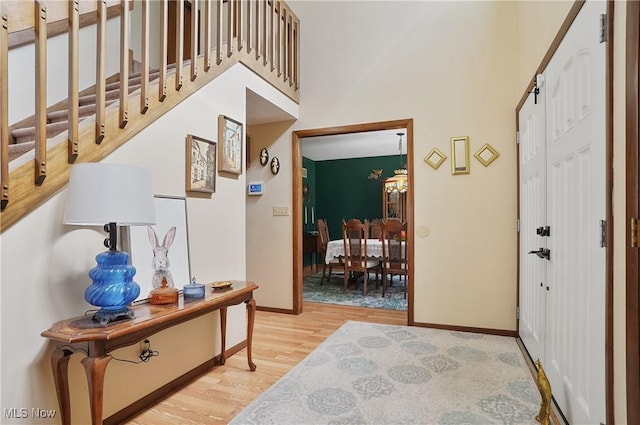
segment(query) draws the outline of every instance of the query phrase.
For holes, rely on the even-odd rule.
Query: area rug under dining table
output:
[[[540,396],[523,356],[514,338],[425,328],[386,325],[349,321],[322,343],[309,355],[235,417],[230,424],[443,424],[534,424],[540,401]]]

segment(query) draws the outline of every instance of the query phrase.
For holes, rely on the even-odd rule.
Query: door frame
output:
[[[630,223],[632,218],[638,218],[640,214],[640,172],[639,168],[640,154],[640,137],[639,133],[640,117],[640,103],[638,98],[640,91],[640,3],[631,1],[627,3],[626,16],[626,71],[625,81],[626,101],[626,215],[625,224],[626,302],[626,361],[627,423],[640,423],[640,417],[640,288],[640,249],[631,247],[631,232]]]
[[[407,230],[409,235],[414,235],[414,180],[413,175],[414,163],[413,118],[331,127],[292,131],[292,212],[293,234],[293,310],[294,314],[301,314],[303,309],[303,271],[302,260],[303,242],[302,238],[303,234],[300,224],[302,220],[302,159],[300,139],[319,136],[336,135],[399,129],[407,129],[407,164],[409,187],[407,194]],[[414,238],[410,237],[408,241],[409,257],[409,269],[407,281],[407,299],[408,303],[407,314],[407,325],[414,326],[414,267]]]
[[[605,184],[606,202],[606,221],[605,230],[606,234],[605,273],[605,415],[607,424],[614,424],[614,380],[613,357],[613,290],[614,286],[613,275],[613,204],[612,200],[613,190],[613,60],[614,0],[607,0],[606,21],[606,38],[607,42],[605,56],[606,65],[605,74],[605,117],[606,127],[605,154],[606,180]],[[519,124],[518,115],[528,96],[534,89],[534,83],[537,75],[544,71],[586,0],[575,0],[565,19],[529,83],[516,108],[516,130],[519,131]],[[517,289],[516,302],[519,310],[520,284],[520,261],[518,256],[517,265]],[[520,180],[519,153],[520,146],[518,144],[516,157],[517,165],[517,179]],[[518,186],[517,200],[518,220],[520,219],[520,195]],[[640,410],[639,401],[636,397],[634,408]],[[520,250],[520,234],[518,233],[517,244],[518,253]],[[516,332],[519,336],[519,319],[516,325]],[[638,395],[638,388],[634,390]],[[638,316],[636,307],[636,318]]]

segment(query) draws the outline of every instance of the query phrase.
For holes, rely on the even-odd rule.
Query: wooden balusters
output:
[[[78,155],[78,125],[79,115],[78,111],[79,105],[78,85],[79,49],[79,0],[73,0],[68,3],[68,23],[69,27],[68,42],[68,143],[68,162],[73,163],[76,159]]]
[[[46,64],[47,42],[47,8],[38,0],[34,2],[35,11],[34,26],[36,39],[35,42],[35,162],[34,166],[35,172],[35,185],[41,185],[46,177],[46,141],[47,137],[46,130],[47,109],[46,98]]]
[[[253,35],[252,22],[253,22],[252,15],[252,6],[253,0],[247,0],[246,28],[246,37],[247,53],[250,54],[252,50],[253,46],[252,33]]]
[[[129,0],[122,0],[122,5],[120,19],[120,70],[119,81],[120,85],[119,92],[119,124],[120,128],[124,128],[128,122],[128,108],[129,66],[129,15]]]
[[[228,0],[227,3],[227,36],[227,57],[231,57],[233,53],[233,46],[234,24],[233,26],[234,20],[234,16],[235,2],[232,0]]]
[[[289,85],[291,86],[292,62],[293,53],[292,50],[292,15],[287,13],[286,28],[286,33],[285,38],[287,50],[286,57],[286,66],[285,68],[286,72],[285,77],[285,81],[289,81]]]
[[[149,94],[148,90],[149,78],[149,13],[148,0],[142,0],[141,3],[141,65],[141,81],[140,104],[140,111],[143,115],[147,112],[149,105]]]
[[[191,64],[190,62],[191,81],[193,81],[197,78],[198,68],[197,70],[198,56],[198,33],[199,29],[198,22],[199,10],[197,4],[197,2],[193,2],[191,8]]]
[[[266,67],[267,63],[267,50],[268,28],[268,2],[263,0],[262,5],[262,32],[261,45],[260,52],[263,58],[263,66]]]
[[[216,0],[216,10],[217,14],[216,19],[216,64],[220,64],[223,59],[222,46],[224,22],[223,17],[223,0]]]
[[[175,35],[175,44],[176,42],[175,50],[176,54],[175,63],[175,90],[178,91],[182,88],[183,82],[183,72],[184,40],[184,0],[176,0],[175,4],[176,8],[176,19],[175,26],[176,30]]]
[[[299,28],[300,24],[298,20],[294,20],[293,27],[293,42],[292,40],[293,48],[292,56],[293,68],[293,78],[294,82],[295,90],[299,90]]]
[[[243,10],[243,4],[242,0],[231,0],[235,3],[234,14],[234,34],[237,40],[237,49],[240,53],[243,49],[245,41],[243,37],[243,30],[242,32],[243,26],[242,22]]]
[[[211,59],[210,55],[211,47],[211,0],[205,0],[204,9],[204,15],[205,13],[204,22],[204,71],[208,72],[211,66]]]
[[[71,0],[64,2],[48,0],[3,3],[0,33],[0,171],[0,198],[2,209],[1,231],[16,222],[27,211],[31,211],[45,199],[63,186],[68,165],[63,166],[65,153],[69,161],[98,161],[154,119],[217,76],[232,63],[241,62],[293,99],[298,100],[299,78],[300,21],[282,0],[208,0],[192,1],[191,34],[184,34],[185,0],[176,1],[176,31],[169,21],[169,0],[140,0],[137,4],[141,7],[142,20],[140,25],[142,33],[140,57],[134,58],[141,61],[140,115],[136,110],[129,116],[128,107],[132,53],[130,49],[131,0]],[[35,127],[35,163],[19,164],[9,173],[9,150],[12,139],[9,130],[9,50],[19,33],[28,33],[35,52],[35,104],[30,121]],[[60,144],[47,153],[47,139],[54,137],[59,140],[57,126],[47,126],[47,32],[55,25],[56,31],[68,33],[68,72],[66,76],[68,83],[68,104],[61,107],[68,118],[67,146]],[[80,82],[81,68],[80,46],[87,41],[81,39],[80,26],[96,24],[95,133],[78,124],[84,108],[79,106]],[[108,63],[107,36],[118,36],[107,32],[107,18],[120,16],[119,106],[107,108],[106,97]],[[160,6],[160,17],[158,99],[165,104],[150,114],[149,109],[156,107],[154,82],[150,82],[150,48],[158,34],[149,34],[152,23],[154,1]],[[176,86],[168,97],[167,83],[171,78],[167,69],[169,43],[176,42]],[[185,80],[184,94],[176,92],[183,87],[184,48],[190,49],[191,63],[190,79]],[[114,130],[107,130],[107,122],[119,120]],[[110,146],[92,147],[86,143],[106,144]],[[48,174],[55,174],[56,178],[47,178],[47,185],[42,184]],[[198,15],[197,4],[201,5],[203,17]],[[56,115],[63,114],[60,107],[56,105]],[[185,46],[185,35],[192,41]],[[128,130],[121,132],[117,129],[118,125]],[[19,96],[20,88],[15,87],[15,95]],[[204,60],[198,57],[199,52],[204,53]],[[9,205],[9,186],[11,186],[11,201]],[[214,13],[212,1],[216,1]],[[209,71],[219,65],[215,72]]]
[[[270,69],[272,73],[275,69],[274,56],[274,39],[275,33],[274,26],[274,21],[276,13],[275,12],[275,0],[271,0],[270,3],[269,28],[268,40],[269,46],[269,60],[271,64]],[[266,60],[265,63],[266,66]]]
[[[97,0],[96,47],[97,51],[96,58],[96,112],[95,135],[95,143],[100,144],[105,136],[105,123],[106,119],[105,112],[105,100],[106,58],[106,21],[107,15],[106,0]]]
[[[0,25],[0,209],[4,210],[9,201],[9,184],[8,151],[9,138],[8,121],[8,16],[2,15]]]
[[[159,73],[159,101],[161,102],[165,100],[167,93],[166,78],[167,80],[167,55],[168,33],[168,0],[162,0],[161,6],[160,29],[160,53],[159,58],[160,62]]]

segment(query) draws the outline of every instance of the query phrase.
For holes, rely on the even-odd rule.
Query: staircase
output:
[[[35,117],[31,117],[25,121],[28,125],[14,125],[10,130],[10,138],[8,150],[10,162],[35,148],[36,127],[31,124],[35,122]],[[67,101],[66,99],[48,109],[46,121],[46,138],[49,140],[67,131],[69,127]],[[78,100],[79,123],[96,115],[96,101],[95,86],[83,91]],[[108,80],[116,80],[105,85],[105,107],[118,103],[120,86],[119,74]],[[141,88],[142,72],[136,72],[129,75],[128,93],[132,94]],[[149,71],[149,82],[157,81],[159,74],[159,69]],[[167,71],[175,70],[175,64],[167,65]],[[189,60],[184,63],[189,64]]]
[[[237,63],[241,63],[294,101],[299,102],[299,20],[284,1],[202,0],[198,3],[200,12],[191,14],[192,37],[185,42],[184,33],[168,31],[168,0],[140,0],[135,7],[140,7],[140,22],[132,22],[132,4],[130,0],[120,0],[116,3],[109,2],[109,16],[119,17],[120,75],[126,76],[125,81],[109,81],[104,74],[105,67],[107,2],[82,2],[82,15],[79,1],[73,0],[62,2],[1,0],[0,9],[0,233],[36,208],[68,183],[71,165],[75,162],[93,162],[101,160],[168,111]],[[12,36],[31,34],[35,52],[36,98],[33,118],[8,127],[9,104],[8,69]],[[79,101],[64,101],[52,106],[45,104],[47,77],[47,38],[54,25],[58,32],[60,27],[69,39],[67,85],[71,88],[68,97]],[[90,40],[95,45],[97,86],[78,93],[80,21],[96,26],[96,37]],[[139,73],[129,75],[130,59],[138,60],[143,70],[149,69],[149,50],[159,48],[159,58],[166,58],[168,43],[176,48],[178,58],[174,66],[161,65],[147,77]],[[140,32],[142,43],[138,57],[130,58],[131,28]],[[160,33],[149,34],[150,8],[158,11]],[[184,20],[183,12],[178,6],[175,19],[180,23]],[[127,93],[120,94],[120,88],[127,84]],[[199,41],[193,34],[204,34]],[[189,61],[183,60],[184,55],[195,59]],[[31,62],[20,66],[35,66]],[[105,101],[99,101],[103,92]]]

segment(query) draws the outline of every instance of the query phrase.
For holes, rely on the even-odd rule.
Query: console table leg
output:
[[[92,422],[93,425],[102,425],[103,406],[104,378],[106,367],[111,359],[110,355],[102,357],[86,357],[80,362],[83,364],[87,378],[90,402]]]
[[[220,310],[221,335],[221,346],[220,365],[224,365],[226,361],[226,333],[227,325],[226,327],[227,317],[227,307],[221,307]]]
[[[56,391],[60,410],[61,421],[63,425],[71,425],[70,414],[70,401],[69,394],[68,371],[68,365],[72,351],[61,349],[57,349],[52,352],[51,359],[51,363]]]
[[[251,371],[256,371],[256,364],[252,360],[252,341],[254,324],[256,308],[256,304],[255,299],[252,298],[246,302],[247,310],[247,356],[249,367]]]

